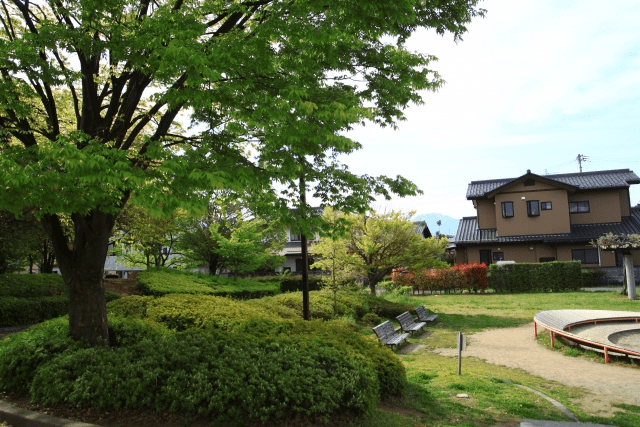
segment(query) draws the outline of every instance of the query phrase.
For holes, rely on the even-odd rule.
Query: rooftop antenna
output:
[[[588,161],[588,157],[584,155],[578,154],[577,158],[575,159],[578,161],[579,165],[579,170],[581,174],[582,172],[582,164],[583,160],[584,162]]]

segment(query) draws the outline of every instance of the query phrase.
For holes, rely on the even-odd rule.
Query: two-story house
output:
[[[634,172],[626,169],[540,176],[529,171],[524,175],[516,178],[477,181],[472,181],[468,186],[466,198],[472,201],[478,216],[462,218],[456,236],[456,263],[483,262],[487,264],[501,260],[512,260],[518,262],[534,262],[579,260],[587,267],[610,267],[621,266],[621,258],[610,251],[601,251],[589,243],[608,232],[616,234],[640,234],[640,206],[631,207],[629,191],[630,185],[640,183],[640,179]],[[640,265],[640,251],[634,251],[634,265]]]

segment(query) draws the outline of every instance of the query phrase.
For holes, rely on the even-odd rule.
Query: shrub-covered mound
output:
[[[173,269],[159,269],[140,272],[137,278],[137,285],[143,295],[161,296],[174,293],[187,294],[199,294],[206,295],[227,296],[238,299],[259,298],[270,295],[276,295],[279,291],[280,284],[275,277],[273,282],[267,282],[249,279],[237,279],[185,272]]]
[[[61,276],[54,274],[6,274],[0,276],[0,327],[6,327],[33,324],[67,314],[69,310],[69,302],[66,293],[66,286]],[[108,292],[106,296],[108,301],[118,298],[116,294]]]
[[[359,414],[372,410],[380,396],[399,395],[406,381],[403,365],[391,351],[339,321],[306,321],[284,318],[264,305],[210,296],[170,295],[161,298],[128,297],[109,303],[110,328],[115,332],[115,343],[110,347],[91,348],[70,340],[66,318],[52,320],[0,341],[0,388],[23,392],[29,391],[34,401],[44,404],[63,402],[100,408],[146,408],[209,416],[223,425],[242,424],[252,419],[286,419],[300,414],[311,417],[348,412]]]
[[[365,314],[372,312],[384,318],[394,318],[404,312],[411,310],[414,306],[392,302],[367,293],[357,292],[341,291],[336,294],[337,304],[337,314],[341,316],[350,316],[356,318],[362,318]],[[310,314],[312,318],[324,319],[327,320],[333,318],[334,308],[334,296],[332,291],[327,289],[319,291],[312,291],[309,293],[310,297]],[[302,292],[292,292],[258,300],[263,304],[269,304],[272,306],[283,306],[294,310],[302,318]]]
[[[38,297],[64,295],[67,290],[61,275],[55,274],[4,274],[0,276],[0,297],[12,296],[17,297]]]

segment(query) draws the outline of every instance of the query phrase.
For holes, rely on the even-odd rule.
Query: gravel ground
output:
[[[570,357],[547,349],[537,343],[533,335],[533,323],[519,327],[491,330],[477,333],[469,337],[467,348],[462,357],[474,357],[492,364],[521,369],[532,374],[570,386],[581,387],[589,393],[580,403],[585,411],[597,416],[611,416],[616,409],[611,407],[613,403],[621,403],[640,405],[640,369],[601,364],[581,358]],[[436,349],[435,352],[444,356],[457,357],[457,349]]]

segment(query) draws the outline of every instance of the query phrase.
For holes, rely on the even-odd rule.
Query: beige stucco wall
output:
[[[621,209],[621,215],[624,216],[629,216],[631,215],[630,210],[630,204],[629,193],[628,189],[621,189],[619,190],[619,194]]]
[[[601,266],[604,267],[615,267],[616,263],[615,258],[615,254],[610,251],[601,251],[600,254]]]
[[[496,228],[496,210],[494,204],[494,200],[492,199],[490,200],[477,200],[476,206],[478,218],[478,227],[481,229],[489,229]]]
[[[540,234],[570,233],[570,221],[568,211],[568,198],[566,190],[557,188],[552,190],[500,193],[495,196],[495,207],[498,236],[506,236]],[[529,217],[527,213],[527,200],[537,200],[541,202],[552,202],[552,210],[540,210],[540,216]],[[508,218],[502,218],[502,202],[511,201],[514,205],[514,217]]]
[[[599,191],[575,193],[569,195],[568,202],[589,201],[590,213],[574,213],[570,214],[570,218],[571,224],[584,224],[597,223],[620,222],[622,213],[621,206],[620,193],[617,191]]]

